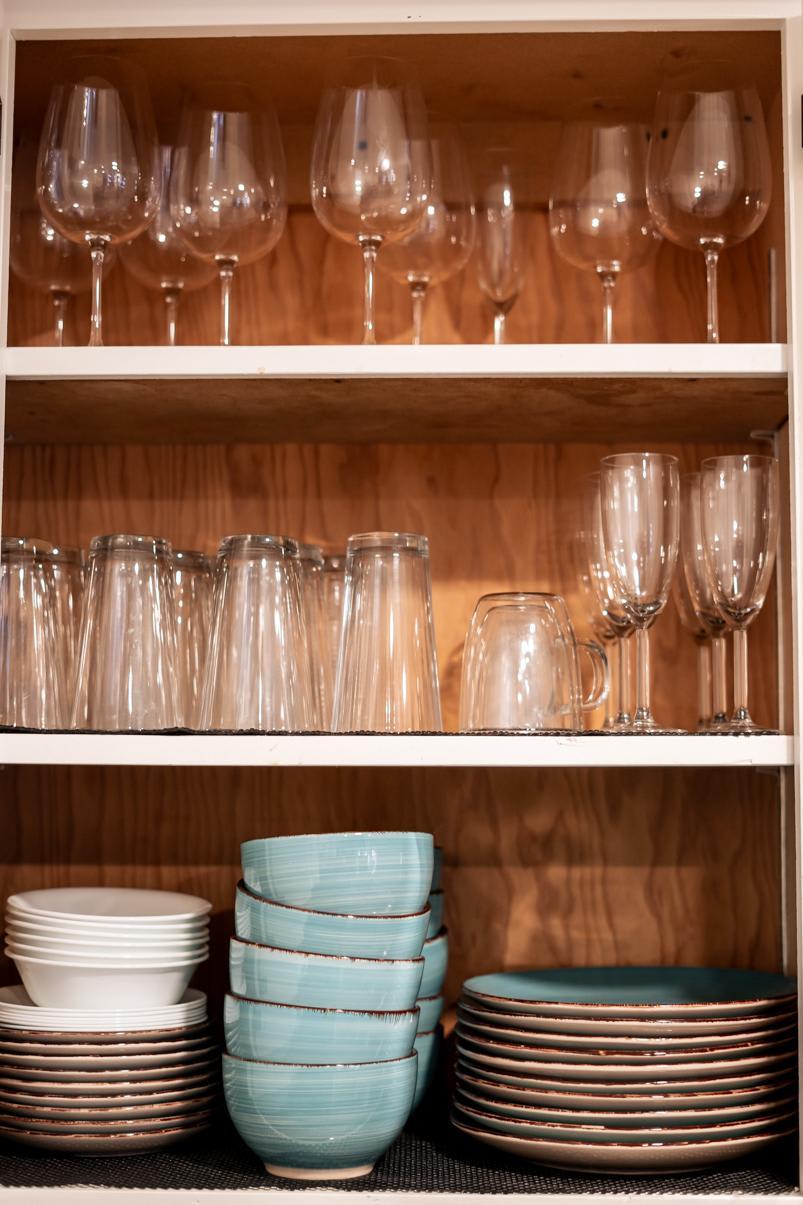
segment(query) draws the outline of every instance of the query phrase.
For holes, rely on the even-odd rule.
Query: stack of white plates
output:
[[[6,954],[14,961],[30,998],[39,1006],[94,1011],[157,1009],[176,1004],[182,997],[197,965],[208,957],[208,901],[193,896],[163,891],[97,887],[35,890],[10,896],[6,906]]]
[[[778,974],[705,968],[596,968],[501,973],[474,977],[464,983],[457,1024],[457,1084],[451,1121],[465,1135],[512,1154],[562,1168],[626,1172],[661,1172],[700,1168],[750,1153],[796,1130],[797,1088],[796,998],[794,981]]]

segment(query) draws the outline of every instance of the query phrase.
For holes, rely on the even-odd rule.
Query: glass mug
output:
[[[582,713],[596,709],[607,695],[607,660],[601,647],[594,643],[577,641],[566,604],[562,596],[539,593],[499,593],[483,596],[476,605],[466,638],[461,688],[459,724],[461,731],[500,730],[523,732],[582,730]],[[593,668],[592,688],[586,695],[582,689],[579,652],[583,649]]]

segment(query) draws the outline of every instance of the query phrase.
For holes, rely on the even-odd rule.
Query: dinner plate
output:
[[[694,967],[575,967],[513,972],[501,972],[469,978],[463,985],[463,994],[490,1008],[504,1012],[542,1013],[546,1015],[652,1017],[751,1016],[792,1003],[797,987],[793,979],[777,974],[745,970]]]
[[[211,1033],[209,1026],[205,1024],[197,1027],[194,1034],[183,1029],[175,1031],[175,1037],[166,1036],[163,1030],[159,1040],[89,1043],[88,1041],[63,1043],[59,1042],[37,1042],[27,1035],[26,1040],[8,1040],[5,1031],[0,1030],[0,1054],[29,1056],[45,1059],[80,1058],[108,1058],[172,1055],[183,1052],[194,1051],[210,1045]]]
[[[191,1049],[166,1050],[160,1053],[138,1054],[136,1046],[118,1055],[100,1054],[89,1055],[39,1054],[23,1054],[18,1048],[9,1053],[0,1053],[0,1076],[7,1067],[38,1069],[46,1073],[51,1070],[68,1072],[77,1071],[100,1075],[124,1069],[138,1070],[167,1068],[197,1060],[201,1061],[217,1054],[217,1044],[207,1042]]]
[[[667,1172],[694,1170],[746,1156],[794,1132],[794,1127],[746,1137],[694,1143],[609,1144],[605,1145],[520,1138],[493,1132],[486,1132],[452,1118],[452,1124],[463,1134],[485,1144],[522,1158],[535,1160],[546,1165],[570,1170],[583,1169],[624,1173]]]
[[[217,1095],[208,1091],[203,1095],[193,1094],[185,1099],[172,1099],[168,1096],[159,1097],[156,1103],[147,1103],[136,1105],[119,1103],[119,1098],[110,1098],[106,1104],[96,1101],[90,1106],[75,1107],[71,1105],[32,1104],[28,1101],[18,1103],[0,1094],[0,1113],[18,1117],[27,1117],[31,1124],[36,1124],[35,1118],[57,1121],[106,1121],[129,1122],[138,1128],[134,1123],[139,1118],[182,1116],[214,1108],[220,1099]]]
[[[111,1080],[107,1081],[67,1081],[15,1079],[4,1075],[0,1077],[0,1093],[21,1093],[51,1100],[73,1099],[94,1100],[105,1097],[113,1096],[119,1099],[145,1095],[150,1096],[163,1091],[173,1093],[178,1091],[182,1094],[199,1090],[208,1091],[207,1084],[217,1082],[220,1077],[220,1063],[217,1059],[211,1064],[183,1075],[174,1077],[145,1077],[132,1081]]]
[[[456,1032],[459,1041],[477,1050],[507,1058],[559,1063],[576,1066],[628,1066],[646,1068],[655,1065],[677,1065],[714,1063],[719,1064],[764,1056],[779,1056],[796,1049],[796,1045],[789,1041],[747,1043],[714,1049],[676,1050],[651,1052],[623,1050],[589,1049],[575,1050],[562,1047],[542,1047],[491,1040],[458,1023]]]
[[[207,1120],[199,1124],[195,1123],[184,1126],[147,1132],[128,1130],[124,1133],[111,1135],[61,1134],[44,1133],[33,1128],[25,1130],[7,1126],[0,1122],[0,1135],[11,1141],[24,1145],[74,1155],[85,1155],[95,1157],[145,1152],[171,1146],[204,1132],[210,1127],[211,1121]]]
[[[525,1012],[505,1012],[481,1005],[478,999],[461,999],[459,1010],[476,1023],[552,1033],[594,1036],[606,1035],[633,1038],[645,1035],[652,1039],[664,1035],[671,1037],[697,1037],[732,1034],[736,1042],[743,1036],[747,1041],[753,1031],[777,1025],[791,1024],[797,1021],[797,1006],[782,1005],[779,1009],[750,1016],[683,1018],[649,1016],[647,1019],[623,1017],[549,1015]],[[600,1045],[608,1044],[600,1040]]]
[[[87,1071],[73,1068],[63,1069],[55,1067],[44,1069],[39,1066],[29,1066],[9,1064],[0,1064],[0,1087],[14,1081],[28,1080],[55,1083],[83,1083],[87,1089],[95,1083],[114,1082],[118,1083],[152,1081],[156,1083],[184,1074],[198,1075],[219,1067],[220,1058],[217,1052],[214,1058],[207,1057],[196,1062],[187,1062],[177,1065],[138,1068],[129,1066],[118,1069],[107,1068],[97,1071]]]
[[[778,1075],[787,1074],[796,1061],[796,1053],[761,1055],[728,1061],[672,1063],[656,1061],[646,1064],[600,1062],[596,1065],[585,1062],[563,1063],[557,1061],[535,1060],[490,1054],[481,1049],[474,1049],[458,1041],[458,1053],[474,1062],[501,1070],[513,1071],[526,1076],[547,1077],[564,1081],[566,1085],[578,1082],[654,1083],[658,1081],[683,1080],[701,1081],[707,1075],[718,1080],[730,1076],[736,1077],[763,1071]]]
[[[139,1117],[134,1125],[125,1120],[111,1119],[104,1121],[89,1121],[78,1119],[67,1121],[56,1121],[39,1116],[25,1119],[0,1109],[0,1127],[27,1130],[34,1129],[44,1133],[56,1135],[75,1135],[80,1134],[105,1135],[125,1133],[131,1127],[141,1133],[199,1125],[210,1121],[218,1110],[212,1109],[197,1110],[189,1115],[174,1115],[167,1107],[161,1117]]]

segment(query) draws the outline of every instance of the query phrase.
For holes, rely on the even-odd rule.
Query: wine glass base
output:
[[[718,727],[715,734],[730,735],[779,735],[779,729],[763,727],[754,723],[753,721],[744,721],[730,722],[730,721]]]

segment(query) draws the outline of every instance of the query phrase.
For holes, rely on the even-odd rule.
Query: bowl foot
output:
[[[350,1168],[322,1169],[314,1168],[295,1168],[265,1163],[265,1168],[270,1174],[283,1178],[312,1181],[321,1180],[343,1180],[355,1178],[367,1175],[373,1170],[373,1163],[358,1166]]]

